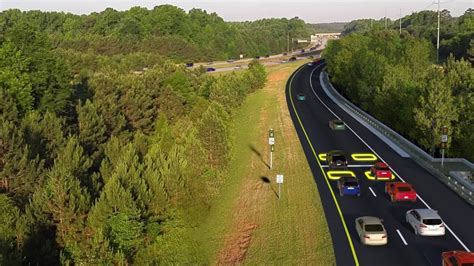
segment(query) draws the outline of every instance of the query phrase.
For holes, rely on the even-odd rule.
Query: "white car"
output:
[[[387,233],[382,223],[384,221],[378,217],[364,216],[356,219],[355,224],[356,230],[362,244],[367,245],[386,245],[388,242],[388,238]]]
[[[406,220],[411,226],[413,228],[416,235],[431,236],[441,236],[445,235],[445,227],[444,223],[436,210],[428,209],[413,209],[406,212]]]

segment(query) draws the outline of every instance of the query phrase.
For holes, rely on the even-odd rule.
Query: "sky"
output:
[[[423,10],[436,10],[437,6],[433,0],[317,0],[238,0],[182,0],[160,1],[138,0],[12,0],[0,0],[0,10],[15,8],[22,10],[62,11],[77,14],[88,14],[92,12],[100,12],[108,7],[122,11],[134,6],[141,6],[150,9],[157,5],[168,4],[177,6],[187,11],[193,8],[200,8],[210,12],[215,12],[226,21],[237,21],[254,20],[273,17],[279,18],[284,17],[291,18],[296,16],[309,23],[338,22],[345,22],[360,18],[371,18],[378,19],[386,16],[392,19],[397,19],[401,11],[402,16]],[[441,9],[448,9],[453,16],[460,16],[469,8],[474,8],[474,0],[441,0]]]

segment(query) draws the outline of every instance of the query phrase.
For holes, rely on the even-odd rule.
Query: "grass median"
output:
[[[285,95],[285,86],[289,77],[303,62],[292,63],[268,67],[268,82],[264,89],[250,95],[236,115],[234,151],[226,181],[221,193],[213,203],[209,217],[200,230],[203,240],[207,244],[203,248],[211,264],[245,264],[249,265],[280,264],[333,265],[335,260],[331,239],[318,192],[288,111]],[[275,130],[276,148],[274,154],[273,169],[269,170],[269,156],[268,131],[271,127]],[[278,199],[278,186],[276,182],[276,174],[284,174],[284,182],[281,191],[282,198]]]

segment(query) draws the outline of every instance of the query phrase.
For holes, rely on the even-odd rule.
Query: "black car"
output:
[[[194,63],[192,62],[188,62],[187,64],[186,62],[186,67],[193,67],[194,65]]]
[[[339,150],[333,150],[329,152],[328,152],[326,156],[326,160],[330,168],[343,168],[347,167],[348,163],[347,159],[344,152]]]
[[[215,68],[209,67],[208,69],[207,67],[207,72],[212,72],[216,70]]]
[[[290,57],[288,61],[296,61],[296,57],[292,56],[294,57]]]

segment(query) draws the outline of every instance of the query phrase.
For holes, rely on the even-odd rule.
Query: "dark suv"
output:
[[[329,151],[326,156],[326,160],[330,168],[343,168],[347,167],[348,164],[347,159],[343,151],[337,150],[331,150],[333,151]]]

